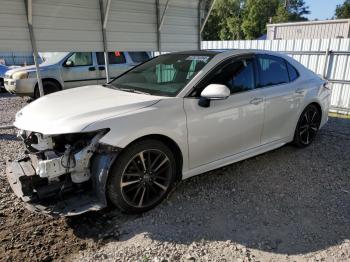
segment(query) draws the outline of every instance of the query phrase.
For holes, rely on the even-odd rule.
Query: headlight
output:
[[[12,76],[13,79],[16,80],[23,79],[27,79],[28,77],[28,72],[24,71],[19,71],[21,72],[15,72]]]

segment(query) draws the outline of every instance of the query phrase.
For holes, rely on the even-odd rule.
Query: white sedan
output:
[[[159,56],[134,68],[104,86],[88,86],[64,91],[49,95],[30,103],[17,114],[15,124],[28,150],[27,157],[8,163],[7,174],[12,189],[26,204],[27,208],[56,215],[74,215],[103,208],[110,203],[127,213],[139,213],[151,209],[163,200],[177,181],[270,151],[291,142],[300,147],[306,147],[312,143],[318,131],[327,121],[331,93],[325,81],[288,56],[273,52],[252,50],[234,50],[225,52],[213,51],[197,51],[173,53]]]

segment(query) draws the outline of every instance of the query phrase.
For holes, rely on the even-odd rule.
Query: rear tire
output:
[[[318,109],[315,105],[311,104],[305,108],[300,117],[295,131],[294,137],[293,144],[301,148],[309,146],[314,140],[317,134],[320,125],[321,119],[321,115]]]
[[[44,95],[47,95],[61,90],[60,86],[55,82],[50,80],[44,80],[43,83]],[[34,92],[34,99],[36,99],[40,98],[40,94],[38,85],[36,85]]]
[[[177,167],[174,155],[170,149],[162,142],[157,140],[149,139],[137,142],[124,149],[112,166],[107,185],[107,195],[110,201],[123,212],[128,213],[141,213],[151,209],[163,201],[170,191],[174,184],[177,172]]]

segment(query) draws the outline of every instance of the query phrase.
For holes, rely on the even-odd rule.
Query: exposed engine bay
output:
[[[106,206],[107,202],[105,198],[105,184],[107,179],[108,171],[118,153],[118,149],[105,145],[99,143],[99,141],[109,130],[102,130],[94,132],[46,136],[42,134],[34,132],[30,132],[21,130],[18,135],[23,141],[27,149],[26,157],[20,160],[12,162],[8,164],[7,174],[12,188],[16,195],[24,201],[29,209],[55,215],[63,215],[67,216],[79,214],[91,210],[97,210]]]

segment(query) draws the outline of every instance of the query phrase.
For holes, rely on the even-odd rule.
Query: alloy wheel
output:
[[[142,208],[150,206],[165,195],[171,183],[171,167],[169,159],[164,152],[154,149],[148,149],[140,152],[133,156],[126,166],[121,177],[121,184],[120,182],[122,196],[127,203],[133,207]]]
[[[305,111],[303,115],[300,123],[299,132],[299,136],[300,142],[304,144],[304,145],[308,145],[312,142],[316,135],[319,127],[319,114],[316,108],[312,107],[309,108],[309,109]]]

